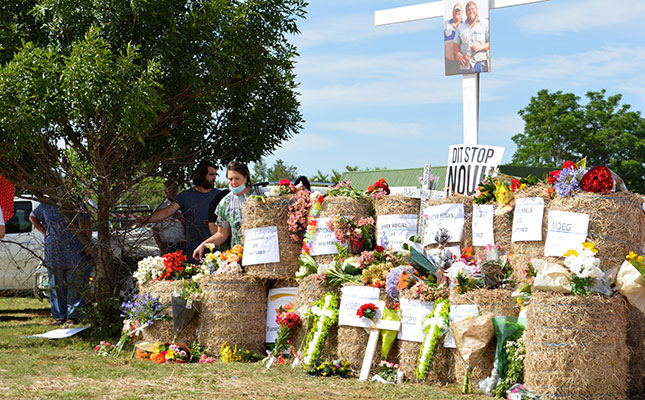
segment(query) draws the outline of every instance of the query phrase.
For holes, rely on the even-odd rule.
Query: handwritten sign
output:
[[[267,308],[266,333],[266,343],[274,343],[277,338],[278,334],[277,334],[279,326],[276,322],[276,318],[277,314],[276,309],[289,303],[295,302],[296,298],[297,287],[285,287],[281,288],[276,288],[270,289],[268,293]]]
[[[449,146],[449,155],[448,166],[446,174],[446,186],[451,193],[455,193],[468,195],[472,195],[483,178],[488,175],[492,175],[501,162],[504,151],[503,147],[479,145],[468,145],[462,144]]]
[[[279,246],[277,227],[276,226],[248,229],[244,231],[244,245],[242,262],[243,266],[270,263],[276,263],[280,261]]]
[[[396,252],[402,248],[402,244],[411,236],[415,235],[417,232],[417,222],[418,216],[415,214],[394,214],[390,215],[379,215],[377,218],[377,244],[385,248],[392,247]]]
[[[480,246],[493,245],[495,244],[494,235],[494,205],[485,205],[473,204],[472,236],[473,246]]]
[[[544,210],[544,199],[540,197],[529,197],[527,198],[520,198],[516,199],[516,204],[514,212],[512,236],[512,242],[525,241],[542,241],[542,221]]]
[[[565,252],[578,246],[586,240],[590,215],[586,214],[553,210],[548,212],[548,226],[547,237],[545,243],[545,256],[562,256]]]
[[[360,320],[356,314],[356,313],[360,306],[367,303],[375,303],[379,300],[380,292],[379,288],[364,286],[346,286],[341,289],[342,293],[339,311],[339,316],[338,325],[344,325],[355,326]]]
[[[313,256],[331,254],[337,254],[337,249],[335,245],[337,242],[333,231],[328,228],[328,223],[332,218],[316,218],[316,232],[313,239],[310,254]]]
[[[424,335],[422,328],[422,323],[425,317],[433,311],[434,302],[427,302],[400,298],[401,328],[397,336],[398,339],[403,340],[422,343]]]
[[[424,238],[424,246],[436,243],[434,236],[439,228],[446,228],[451,237],[450,242],[460,242],[462,237],[465,217],[464,216],[464,205],[460,203],[455,204],[445,204],[428,207],[424,210],[425,225]]]
[[[459,305],[450,305],[450,324],[462,321],[470,317],[474,317],[479,315],[479,311],[476,304],[463,304]],[[449,348],[456,348],[456,344],[454,338],[449,331],[444,341],[444,347]]]

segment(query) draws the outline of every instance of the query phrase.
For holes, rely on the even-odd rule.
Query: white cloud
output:
[[[573,1],[552,1],[541,7],[542,12],[528,14],[519,18],[516,25],[519,29],[530,33],[549,34],[558,34],[570,32],[579,32],[609,27],[622,26],[642,20],[645,15],[645,3],[641,0],[621,0],[617,1],[599,0],[577,0]],[[620,30],[615,32],[620,35]]]
[[[423,132],[422,124],[416,123],[394,122],[383,120],[356,120],[354,121],[348,121],[328,122],[312,124],[312,128],[316,130],[326,130],[372,136],[389,137],[420,136]]]
[[[336,144],[329,135],[310,133],[308,133],[305,128],[302,133],[296,135],[289,140],[283,143],[274,153],[276,158],[281,158],[277,155],[291,153],[300,153],[307,149],[311,149],[314,145],[316,150],[328,150],[333,148]]]

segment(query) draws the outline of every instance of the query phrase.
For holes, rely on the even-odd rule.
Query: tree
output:
[[[540,90],[536,97],[532,97],[529,105],[518,112],[525,122],[524,133],[515,135],[512,139],[518,147],[512,158],[512,163],[533,166],[543,166],[557,168],[566,160],[576,161],[586,156],[588,165],[605,165],[622,177],[630,190],[645,194],[645,164],[642,157],[645,152],[645,121],[639,111],[630,111],[631,106],[627,104],[620,105],[621,94],[605,97],[606,90],[595,92],[591,91],[586,93],[588,101],[583,107],[579,102],[580,98],[574,94],[558,92],[550,93],[546,90]]]
[[[0,173],[44,203],[60,203],[65,215],[76,212],[75,198],[95,198],[98,236],[98,246],[81,237],[95,261],[97,280],[114,290],[116,269],[110,248],[109,212],[129,193],[152,176],[185,178],[197,160],[209,158],[222,165],[233,159],[247,161],[258,160],[301,129],[302,120],[295,90],[294,59],[297,49],[287,41],[287,35],[298,33],[296,20],[303,17],[306,3],[301,0],[161,0],[153,2],[116,0],[108,2],[97,0],[4,0],[0,4],[0,136],[4,145],[0,150]]]
[[[285,164],[283,160],[277,159],[272,167],[268,167],[264,161],[262,160],[255,162],[253,168],[253,175],[252,177],[254,182],[278,182],[282,179],[286,178],[293,182],[297,179],[298,175],[297,167]]]

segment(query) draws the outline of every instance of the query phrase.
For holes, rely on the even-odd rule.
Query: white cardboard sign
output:
[[[275,226],[250,229],[244,230],[244,243],[242,263],[243,266],[259,264],[276,263],[280,261],[278,232]]]
[[[494,235],[494,206],[489,204],[484,205],[474,204],[473,207],[472,236],[473,246],[480,246],[493,245],[495,244]]]
[[[400,250],[403,244],[409,237],[417,234],[417,224],[418,216],[415,214],[394,214],[392,215],[379,215],[377,218],[377,230],[378,234],[377,239],[377,244],[385,248],[391,247],[396,251]]]
[[[446,228],[451,236],[450,242],[460,242],[462,237],[464,225],[464,206],[461,202],[454,204],[445,204],[428,207],[424,209],[425,226],[424,235],[424,246],[436,243],[434,238],[435,234],[439,228]]]
[[[527,198],[520,198],[516,199],[516,204],[514,212],[512,234],[512,242],[525,241],[542,241],[542,221],[544,210],[544,199],[540,197],[529,197]]]
[[[291,302],[295,302],[296,298],[297,287],[285,287],[281,288],[274,288],[269,290],[268,294],[267,307],[266,334],[266,343],[274,343],[277,338],[277,334],[279,326],[276,322],[277,313],[276,309]]]
[[[544,256],[561,256],[570,249],[574,249],[586,240],[590,215],[586,214],[553,210],[548,212],[548,226],[547,237],[545,243]]]
[[[360,323],[360,319],[356,314],[357,310],[364,304],[369,303],[375,303],[379,301],[380,291],[378,288],[365,286],[346,286],[341,288],[342,294],[339,309],[339,315],[338,324],[341,325],[358,326],[355,324]]]
[[[400,301],[401,323],[401,329],[397,336],[398,339],[403,340],[422,343],[424,337],[422,323],[425,317],[433,311],[434,302],[429,302],[414,300],[410,300],[401,298]]]
[[[316,218],[316,231],[311,246],[310,254],[313,256],[331,254],[337,254],[337,249],[335,245],[338,242],[335,237],[334,233],[327,225],[331,218]]]
[[[450,315],[449,319],[450,323],[454,323],[462,321],[470,317],[474,317],[479,315],[478,305],[474,304],[463,304],[459,305],[450,305]],[[444,347],[449,348],[456,348],[456,344],[452,335],[449,330],[446,337],[444,340]]]
[[[468,145],[462,144],[449,146],[449,157],[446,175],[446,186],[449,192],[467,195],[472,195],[475,191],[478,185],[485,176],[493,174],[495,170],[501,163],[504,151],[503,147],[479,145]]]

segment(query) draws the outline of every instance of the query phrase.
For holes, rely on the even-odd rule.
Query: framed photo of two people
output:
[[[445,75],[469,74],[490,71],[490,37],[489,14],[489,0],[444,0],[444,35]]]

